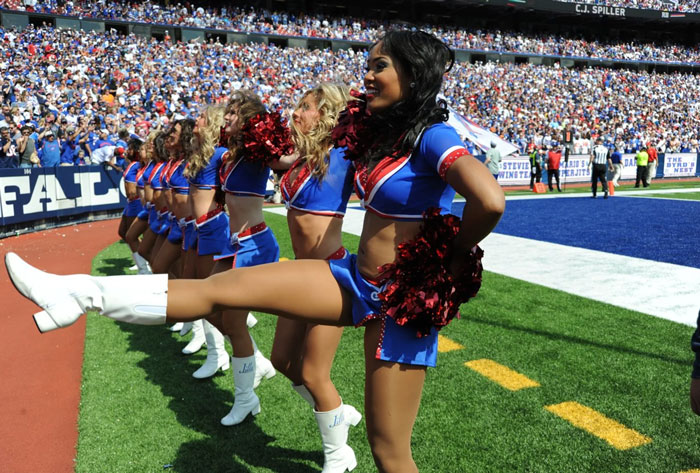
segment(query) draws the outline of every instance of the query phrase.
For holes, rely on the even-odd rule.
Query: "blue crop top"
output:
[[[266,192],[267,185],[270,175],[270,168],[258,161],[241,158],[236,161],[227,162],[221,169],[220,179],[223,190],[227,193],[243,196],[255,196],[264,197]]]
[[[355,190],[362,200],[362,205],[368,210],[380,216],[397,220],[421,220],[423,212],[430,207],[440,207],[443,214],[450,211],[452,201],[456,193],[444,180],[446,172],[456,159],[469,154],[454,128],[441,122],[425,130],[419,140],[419,144],[412,154],[398,159],[384,158],[369,173],[366,164],[359,165],[355,177]]]
[[[222,158],[227,151],[227,149],[223,147],[217,147],[208,164],[193,177],[191,175],[188,179],[189,184],[200,189],[213,189],[219,186],[219,182],[218,178],[220,169],[222,165]]]
[[[306,161],[300,159],[296,161],[283,177],[280,184],[282,194],[286,207],[314,214],[333,216],[342,218],[345,214],[348,200],[352,192],[354,169],[353,163],[344,158],[346,147],[332,149],[325,159],[329,163],[325,177],[321,180],[312,175]],[[291,181],[291,173],[298,168],[298,173],[293,181]]]
[[[184,160],[180,160],[171,165],[168,175],[169,188],[174,192],[178,194],[187,195],[189,194],[189,183],[187,179],[184,175],[184,171],[186,167],[186,163]]]
[[[169,178],[172,168],[176,161],[171,159],[171,160],[167,161],[166,164],[161,173],[161,181],[163,190],[170,190],[170,185]]]
[[[161,163],[156,163],[148,179],[148,183],[153,190],[163,190],[162,178],[162,174],[166,164],[165,162],[159,162]]]
[[[142,168],[138,177],[137,182],[137,187],[142,188],[147,184],[154,167],[155,163],[151,161],[146,167]]]
[[[123,175],[125,182],[130,182],[128,183],[136,184],[138,180],[138,176],[141,165],[141,162],[135,161],[130,163],[124,171]]]

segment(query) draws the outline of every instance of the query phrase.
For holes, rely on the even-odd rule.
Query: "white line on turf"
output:
[[[490,271],[580,296],[689,325],[694,326],[700,306],[700,269],[586,249],[500,234],[492,233],[481,244],[484,250],[484,269]]]
[[[491,233],[481,244],[485,251],[484,262],[485,270],[610,304],[684,324],[694,326],[700,306],[700,269],[546,242],[501,234]],[[360,235],[365,212],[358,206],[349,206],[343,224],[343,231],[355,235]],[[286,216],[286,208],[278,207],[265,210]]]

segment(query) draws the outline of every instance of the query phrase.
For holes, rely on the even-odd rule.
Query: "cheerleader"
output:
[[[182,256],[182,231],[180,221],[189,216],[189,185],[184,175],[184,170],[186,163],[184,157],[189,155],[192,144],[194,121],[190,119],[183,119],[175,122],[167,131],[164,144],[166,150],[171,158],[166,168],[162,174],[162,179],[166,205],[169,210],[159,231],[159,236],[154,247],[158,245],[158,250],[153,259],[153,272],[160,273],[168,273],[172,278],[181,276]],[[200,321],[194,330],[192,339],[183,350],[183,354],[191,354],[197,352],[205,342]],[[182,337],[192,329],[192,323],[176,323],[169,330],[178,331]]]
[[[150,154],[148,151],[150,147],[149,141],[155,138],[156,133],[152,133],[145,141],[139,145],[137,155],[140,162],[140,168],[137,172],[136,179],[136,188],[139,199],[141,203],[141,209],[126,232],[125,240],[129,246],[139,274],[151,274],[150,266],[147,260],[137,252],[140,244],[140,239],[148,227],[148,219],[150,207],[150,202],[146,200],[145,185],[155,164],[150,158]]]
[[[157,273],[169,273],[174,276],[180,276],[180,268],[175,265],[182,255],[182,231],[180,227],[180,222],[190,215],[190,205],[188,201],[189,191],[189,184],[184,173],[187,164],[185,157],[190,155],[193,136],[194,121],[190,119],[183,119],[175,122],[169,130],[165,140],[165,146],[171,158],[168,168],[164,171],[163,184],[166,204],[169,211],[165,225],[166,229],[162,232],[165,236],[153,261],[153,271]]]
[[[148,212],[147,221],[147,227],[144,232],[138,247],[138,253],[150,263],[152,262],[152,251],[157,239],[157,233],[162,223],[158,219],[158,205],[161,200],[162,185],[160,181],[160,177],[164,167],[167,155],[163,145],[164,145],[165,134],[160,131],[155,131],[146,139],[145,148],[147,158],[151,163],[147,166],[144,175],[144,196],[146,203],[145,207]]]
[[[138,175],[141,168],[140,149],[142,143],[140,139],[133,139],[129,141],[126,154],[128,164],[123,172],[124,186],[127,199],[127,205],[120,220],[118,231],[120,238],[126,240],[126,233],[138,215],[143,209],[143,205],[139,197],[137,185]]]
[[[411,434],[418,411],[427,367],[436,365],[438,331],[458,313],[460,304],[476,294],[481,280],[481,251],[476,245],[494,229],[506,206],[503,191],[485,166],[470,155],[454,129],[445,124],[449,114],[444,103],[436,102],[443,80],[454,59],[453,51],[433,35],[416,31],[391,31],[371,47],[364,79],[365,101],[351,103],[334,132],[335,144],[347,147],[345,156],[356,164],[355,187],[366,210],[357,256],[331,261],[304,259],[230,270],[203,280],[168,280],[160,275],[95,277],[85,275],[57,276],[38,271],[13,254],[6,255],[6,264],[17,289],[44,309],[33,317],[42,332],[71,324],[88,308],[95,308],[106,316],[144,325],[198,319],[218,309],[237,310],[253,309],[309,323],[364,326],[365,416],[370,447],[379,472],[418,472],[411,453]],[[447,215],[456,191],[467,200],[461,219]],[[324,442],[324,450],[338,446]],[[338,428],[335,422],[328,429]]]
[[[152,200],[154,217],[149,220],[149,229],[153,234],[154,240],[150,252],[149,262],[152,266],[161,247],[166,239],[169,228],[169,195],[166,179],[170,167],[173,161],[171,158],[170,151],[167,145],[167,141],[170,134],[166,131],[162,131],[154,141],[154,153],[157,157],[157,162],[148,182],[153,192]]]
[[[224,135],[228,148],[223,157],[224,163],[221,169],[220,180],[229,217],[230,238],[224,249],[215,258],[216,264],[211,274],[224,272],[233,268],[247,267],[276,262],[279,258],[279,247],[271,229],[266,226],[262,210],[270,169],[268,156],[261,151],[256,155],[245,132],[256,124],[261,124],[270,117],[260,99],[251,91],[240,90],[233,93],[226,108]],[[250,414],[257,415],[260,411],[260,402],[254,390],[263,378],[269,378],[275,375],[274,366],[260,353],[247,330],[248,309],[235,311],[225,311],[209,318],[230,340],[233,350],[232,358],[235,392],[234,403],[229,413],[220,420],[222,424],[228,426],[239,424]]]
[[[219,145],[220,132],[224,125],[225,105],[210,105],[203,110],[196,119],[192,133],[192,144],[183,173],[188,182],[189,215],[183,223],[183,238],[182,242],[184,253],[183,277],[205,278],[210,275],[214,265],[213,257],[224,249],[229,239],[229,220],[218,195],[219,187],[219,173],[226,148]],[[226,371],[229,367],[230,361],[221,331],[205,320],[193,325],[193,339],[183,350],[184,354],[196,352],[202,345],[202,334],[207,347],[207,357],[204,364],[192,374],[194,378],[201,379],[212,377],[219,369]]]
[[[352,98],[347,87],[325,83],[304,94],[293,113],[291,126],[296,153],[299,157],[281,179],[280,188],[288,212],[287,217],[294,252],[297,259],[316,259],[327,260],[348,258],[349,254],[342,245],[342,221],[352,189],[354,169],[350,161],[343,158],[344,149],[332,147],[331,133],[339,114]],[[324,444],[331,442],[337,448],[325,450],[323,473],[341,473],[356,466],[354,451],[346,444],[349,426],[359,423],[362,415],[353,407],[343,403],[330,377],[333,360],[343,332],[342,327],[306,323],[302,321],[280,318],[277,325],[271,358],[274,367],[292,381],[293,388],[314,408],[314,412]],[[340,428],[328,429],[336,416],[343,416],[346,420]]]

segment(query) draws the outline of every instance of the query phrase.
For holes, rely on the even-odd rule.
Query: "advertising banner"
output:
[[[697,153],[665,153],[664,164],[663,177],[690,177],[695,176],[697,169]]]
[[[97,165],[92,166],[80,166],[22,169],[3,169],[0,178],[0,224],[5,225],[107,210],[118,210],[126,205],[121,173]]]
[[[531,173],[529,159],[527,156],[519,156],[511,155],[502,159],[498,180],[500,184],[505,186],[518,185],[529,185]],[[591,172],[588,168],[589,159],[589,155],[570,155],[568,163],[562,158],[560,165],[560,177],[561,183],[588,182],[591,178]],[[547,182],[547,174],[543,168],[542,182]]]

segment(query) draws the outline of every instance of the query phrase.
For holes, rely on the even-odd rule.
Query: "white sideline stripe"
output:
[[[700,303],[700,269],[586,249],[500,234],[492,233],[481,244],[485,251],[484,266],[486,270],[587,298],[629,309],[695,327]]]
[[[491,233],[481,244],[485,251],[484,268],[488,271],[602,302],[691,326],[695,326],[700,306],[700,269],[586,249],[495,233]],[[343,222],[343,232],[360,235],[365,212],[358,206],[349,206]],[[286,208],[281,207],[264,210],[281,215],[286,215]]]

